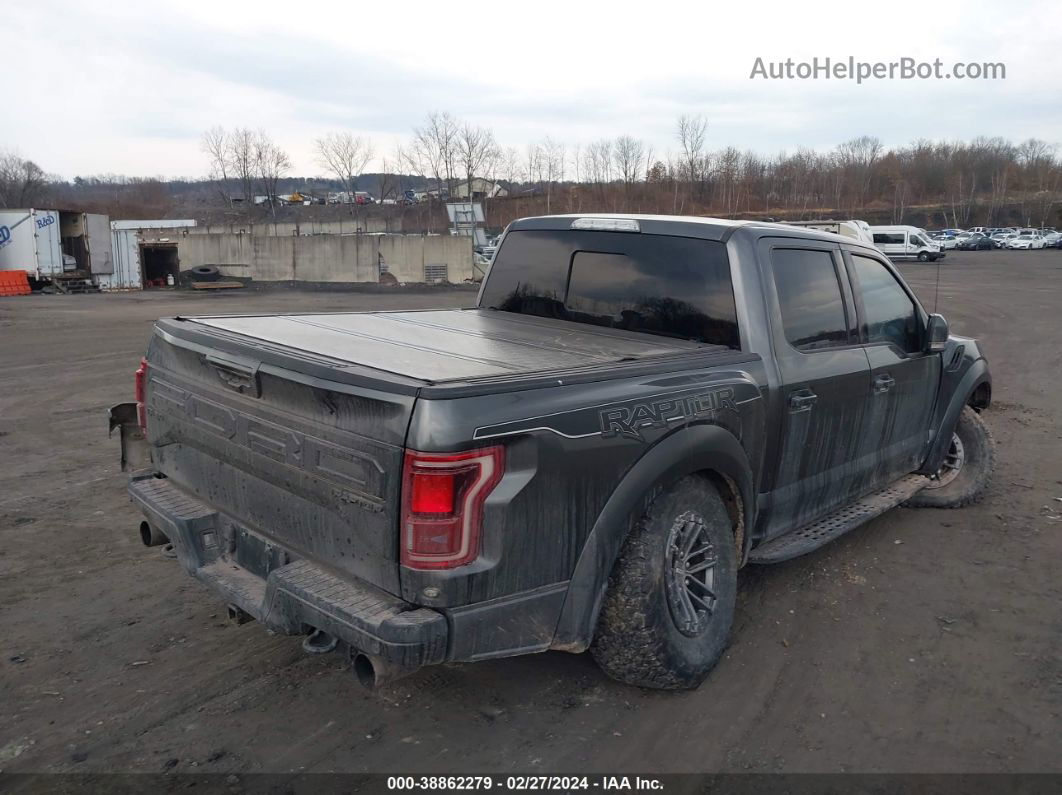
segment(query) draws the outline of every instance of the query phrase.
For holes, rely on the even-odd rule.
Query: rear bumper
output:
[[[218,512],[165,479],[138,472],[129,482],[129,494],[151,524],[169,538],[183,567],[233,605],[280,634],[301,635],[315,629],[331,634],[352,649],[409,669],[441,662],[447,657],[448,623],[443,613],[415,606],[357,579],[338,577],[305,559],[293,559],[289,552]]]

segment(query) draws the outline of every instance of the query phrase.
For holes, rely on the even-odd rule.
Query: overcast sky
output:
[[[968,139],[981,135],[1062,142],[1062,4],[1055,2],[748,2],[548,2],[541,0],[478,2],[269,2],[265,0],[53,2],[8,2],[0,25],[6,74],[0,107],[0,149],[12,149],[67,179],[79,174],[202,176],[207,169],[198,138],[210,125],[262,127],[290,152],[298,175],[322,174],[310,150],[316,135],[343,128],[372,137],[385,154],[431,110],[446,110],[465,120],[491,127],[501,144],[520,148],[548,134],[570,145],[625,133],[644,139],[660,152],[675,148],[675,118],[686,112],[708,118],[710,148],[733,145],[769,153],[806,146],[823,150],[863,133],[897,146],[919,138]],[[817,57],[868,61],[943,60],[946,72],[954,62],[1004,62],[1004,80],[801,80],[767,81],[748,77],[758,56],[766,62]]]

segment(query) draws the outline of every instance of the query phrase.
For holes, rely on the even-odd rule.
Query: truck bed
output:
[[[214,316],[178,319],[186,325],[215,331],[237,343],[296,351],[319,360],[323,358],[341,370],[347,367],[366,368],[395,376],[414,385],[438,385],[546,374],[551,376],[695,353],[734,353],[725,347],[552,319],[539,318],[487,309],[246,316]]]
[[[196,317],[159,320],[149,349],[145,388],[146,424],[154,468],[179,493],[216,513],[217,533],[230,540],[245,532],[248,560],[235,562],[265,577],[281,560],[306,559],[369,583],[393,595],[400,594],[397,537],[400,483],[408,431],[418,397],[452,398],[622,378],[641,370],[682,370],[751,356],[725,347],[490,310],[437,311]]]

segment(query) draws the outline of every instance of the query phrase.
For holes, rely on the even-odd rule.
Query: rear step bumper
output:
[[[291,560],[289,554],[252,531],[240,528],[238,541],[232,523],[225,521],[211,507],[177,488],[169,480],[148,475],[134,478],[129,482],[129,494],[151,523],[172,541],[179,561],[191,574],[208,585],[225,600],[280,634],[300,635],[316,629],[333,635],[354,650],[408,669],[443,662],[447,653],[448,624],[444,614],[410,604],[362,581],[338,577],[306,560]],[[270,560],[268,573],[264,576],[236,563],[238,545],[253,545],[256,560]]]

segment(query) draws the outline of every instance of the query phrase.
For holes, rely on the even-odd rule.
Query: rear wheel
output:
[[[610,578],[591,652],[598,664],[610,677],[629,684],[658,689],[693,689],[704,680],[725,650],[733,617],[736,592],[737,553],[730,517],[717,491],[706,479],[690,475],[656,497],[630,533]]]
[[[958,508],[978,502],[983,496],[990,481],[994,466],[994,446],[987,428],[979,414],[966,405],[959,419],[940,470],[932,478],[930,484],[906,502],[906,506],[915,507]]]

